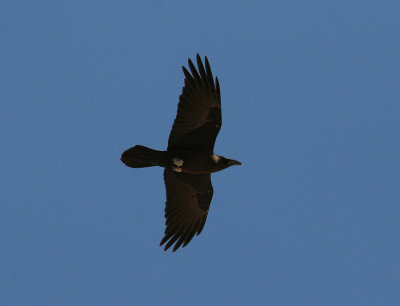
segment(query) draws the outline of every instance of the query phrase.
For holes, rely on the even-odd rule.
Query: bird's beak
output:
[[[234,160],[230,160],[229,163],[230,166],[237,165],[242,165],[242,163],[238,161]]]

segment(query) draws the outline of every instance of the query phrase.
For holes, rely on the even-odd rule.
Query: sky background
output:
[[[3,1],[0,10],[0,156],[0,305],[400,305],[400,262],[400,138],[400,1],[394,1],[76,1]],[[198,53],[209,58],[213,72],[221,82],[223,124],[214,152],[242,161],[244,165],[213,174],[214,196],[205,228],[187,247],[176,252],[164,252],[159,243],[163,236],[165,192],[161,168],[129,169],[118,160],[124,150],[137,144],[164,150],[175,115],[184,77],[181,68]]]

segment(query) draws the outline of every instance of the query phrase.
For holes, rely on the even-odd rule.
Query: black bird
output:
[[[204,227],[213,193],[213,189],[211,181],[211,173],[222,170],[233,165],[241,165],[240,162],[216,155],[213,152],[215,141],[222,124],[221,111],[221,98],[218,77],[214,80],[207,57],[205,57],[205,69],[198,53],[197,55],[197,69],[189,58],[188,63],[191,73],[186,68],[182,67],[185,77],[183,90],[179,98],[177,114],[168,141],[168,147],[166,151],[158,151],[143,146],[137,145],[123,152],[120,160],[129,167],[136,168],[155,166],[165,167],[164,176],[167,197],[165,210],[166,226],[165,235],[160,243],[160,247],[168,241],[164,249],[166,250],[175,243],[173,250],[175,252],[180,246],[185,247],[191,240],[195,234],[199,235]]]

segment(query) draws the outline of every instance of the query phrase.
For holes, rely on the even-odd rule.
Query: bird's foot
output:
[[[182,167],[182,166],[184,162],[183,160],[178,158],[174,157],[172,160],[174,166],[181,167]]]
[[[172,159],[173,166],[172,167],[173,171],[178,172],[182,172],[182,166],[184,162],[183,160],[175,157],[173,158]]]
[[[180,167],[174,166],[172,167],[173,171],[180,173],[181,171],[182,173],[182,168]]]

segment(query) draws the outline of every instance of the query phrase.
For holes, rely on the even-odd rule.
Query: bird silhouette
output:
[[[180,246],[184,247],[191,241],[195,234],[199,235],[204,227],[213,195],[213,188],[210,174],[234,165],[241,165],[241,162],[214,154],[214,145],[222,124],[220,88],[218,78],[214,80],[208,59],[205,56],[205,68],[198,53],[196,57],[198,70],[190,59],[188,59],[189,72],[186,68],[182,67],[185,77],[182,93],[179,98],[177,114],[170,133],[167,151],[154,150],[138,144],[122,153],[121,160],[127,167],[138,168],[157,166],[164,167],[164,180],[166,188],[166,202],[165,213],[166,225],[165,234],[159,245],[165,244],[164,251],[173,246],[174,253]]]

